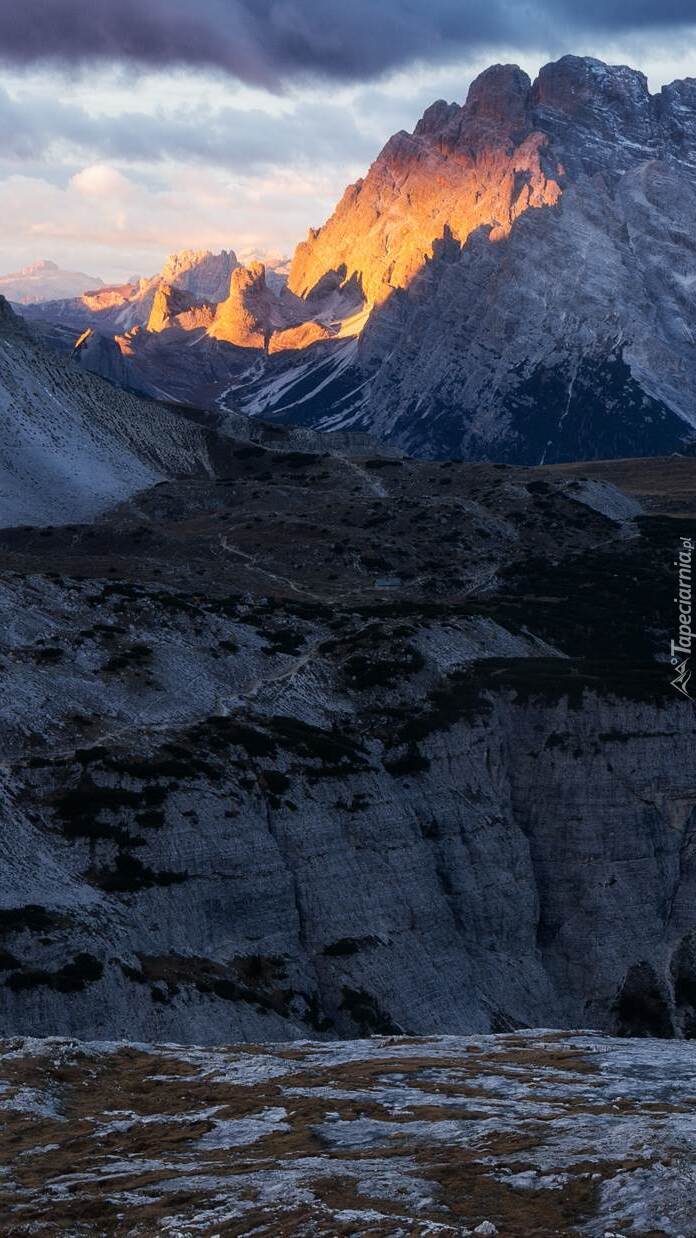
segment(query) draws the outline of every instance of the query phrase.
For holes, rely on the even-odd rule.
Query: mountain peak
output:
[[[225,298],[228,292],[231,273],[240,265],[234,250],[223,250],[216,254],[212,250],[188,249],[169,255],[158,278],[165,284],[184,289],[197,297],[213,301],[219,301]]]
[[[541,68],[531,90],[532,104],[556,108],[576,117],[589,107],[593,116],[597,115],[599,105],[603,105],[618,113],[645,109],[651,104],[647,77],[640,71],[624,65],[610,65],[595,58],[566,55],[557,61],[548,63]]]
[[[414,129],[414,136],[425,136],[441,132],[447,128],[451,122],[461,115],[461,107],[456,103],[449,103],[440,98],[428,107]]]
[[[516,64],[495,64],[483,71],[471,84],[465,105],[468,118],[474,118],[513,127],[525,118],[531,86],[530,77]]]
[[[526,131],[531,132],[553,112],[564,116],[578,124],[607,131],[635,130],[637,120],[639,129],[651,111],[651,98],[645,73],[623,65],[611,65],[592,57],[582,57],[568,54],[543,66],[533,84],[527,73],[515,64],[493,64],[472,80],[464,106],[438,99],[427,109],[417,125],[413,136],[458,139],[461,133],[465,146],[472,138],[486,140],[491,132],[497,130],[518,137]],[[674,83],[675,91],[684,84]]]
[[[21,269],[20,275],[33,275],[51,271],[54,272],[59,270],[58,265],[53,261],[45,259],[40,259]]]
[[[230,262],[237,263],[236,255],[233,250],[222,250],[216,253],[209,249],[199,249],[189,248],[169,254],[161,271],[161,276],[166,281],[170,281],[182,272],[190,270],[195,267],[209,264],[213,260],[220,264],[224,264]]]
[[[489,228],[495,240],[507,235],[517,216],[530,207],[554,205],[560,194],[555,165],[545,158],[545,135],[534,130],[529,103],[532,82],[518,65],[492,65],[473,81],[464,106],[438,99],[424,114],[412,134],[401,131],[390,138],[363,181],[349,188],[326,225],[297,248],[288,284],[291,291],[302,297],[342,284],[361,288],[368,304],[378,304],[392,297],[394,290],[408,288],[445,235],[461,246],[480,227]]]
[[[41,259],[18,271],[0,276],[0,288],[11,301],[25,305],[81,295],[85,290],[103,287],[103,281],[99,278],[80,272],[62,270],[53,260]]]

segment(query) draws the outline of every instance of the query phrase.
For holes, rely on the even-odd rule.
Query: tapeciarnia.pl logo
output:
[[[673,599],[677,606],[677,622],[678,640],[672,640],[670,645],[671,663],[675,671],[675,678],[671,680],[671,686],[690,699],[694,699],[688,689],[691,674],[689,662],[694,634],[692,630],[692,567],[693,539],[681,537],[680,546],[674,565],[677,570],[677,596]]]

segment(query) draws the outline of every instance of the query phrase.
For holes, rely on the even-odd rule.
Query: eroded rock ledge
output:
[[[0,1049],[0,1111],[3,1166],[0,1207],[11,1234],[158,1235],[457,1235],[470,1234],[522,1238],[532,1235],[686,1235],[695,1232],[691,1151],[696,1133],[696,1048],[686,1043],[607,1039],[590,1033],[531,1031],[509,1035],[418,1039],[384,1038],[330,1044],[313,1042],[205,1049],[183,1046],[26,1039],[2,1042]]]

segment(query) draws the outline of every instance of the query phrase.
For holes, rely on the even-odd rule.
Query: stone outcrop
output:
[[[235,1233],[325,1235],[485,1238],[569,1236],[599,1238],[617,1234],[690,1235],[694,1216],[692,1153],[696,1124],[689,1096],[696,1085],[696,1054],[691,1046],[579,1034],[523,1030],[510,1035],[407,1039],[382,1035],[330,1045],[310,1038],[302,1044],[194,1046],[30,1038],[0,1042],[5,1152],[0,1198],[9,1233],[35,1232],[78,1233],[88,1225],[95,1232]]]
[[[188,292],[165,282],[161,282],[154,295],[150,312],[146,326],[148,332],[158,333],[176,325],[179,316],[191,310],[195,304],[195,298]]]
[[[272,328],[272,296],[266,284],[264,263],[256,262],[247,267],[239,267],[232,274],[227,298],[218,304],[214,320],[208,334],[215,339],[246,348],[266,349]]]
[[[289,350],[293,351],[302,350],[317,342],[333,338],[331,331],[321,323],[310,320],[299,325],[283,329],[275,330],[270,337],[268,348],[269,354]]]

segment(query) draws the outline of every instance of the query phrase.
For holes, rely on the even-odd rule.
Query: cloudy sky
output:
[[[12,271],[42,256],[108,280],[155,272],[168,252],[187,247],[235,248],[240,255],[290,253],[296,242],[328,215],[347,182],[362,174],[392,131],[411,127],[434,98],[463,100],[472,77],[494,61],[516,61],[533,76],[542,63],[570,51],[643,68],[653,90],[676,77],[696,76],[696,27],[691,0],[586,0],[582,7],[569,0],[195,0],[0,0],[0,202],[2,206],[0,272]]]

